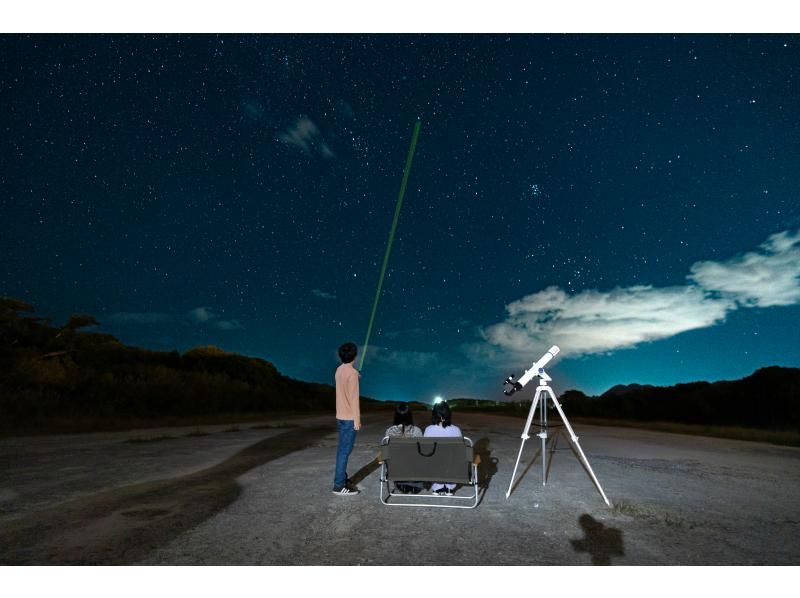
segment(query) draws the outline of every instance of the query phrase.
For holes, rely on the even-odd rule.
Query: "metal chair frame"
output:
[[[390,488],[391,476],[391,451],[386,459],[383,447],[389,447],[392,441],[420,441],[422,438],[407,438],[385,436],[381,442],[382,451],[377,458],[381,466],[380,473],[380,501],[387,506],[453,508],[472,509],[478,506],[479,500],[478,475],[478,466],[480,462],[480,456],[471,451],[472,458],[465,463],[469,465],[469,483],[462,486],[469,487],[473,490],[468,496],[459,496],[455,493],[453,496],[437,495],[430,493],[410,494],[395,492]],[[436,482],[443,483],[462,483],[464,482],[445,479],[447,475],[446,473]],[[473,444],[470,438],[462,437],[466,448],[473,449]],[[426,437],[425,441],[436,441],[436,437]],[[424,501],[436,501],[434,502],[420,502],[420,498]],[[469,504],[459,504],[469,500]]]

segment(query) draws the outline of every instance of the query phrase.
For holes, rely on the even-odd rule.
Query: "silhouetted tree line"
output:
[[[710,425],[725,425],[780,429],[800,429],[800,369],[773,366],[760,369],[749,376],[736,381],[698,382],[665,387],[644,386],[616,387],[598,397],[589,397],[577,390],[571,390],[562,394],[560,398],[568,416],[581,416],[642,421],[660,421]]]
[[[295,380],[283,375],[268,361],[226,352],[213,346],[195,348],[183,354],[176,352],[158,352],[127,346],[111,335],[80,330],[98,323],[91,315],[73,315],[63,327],[54,327],[48,320],[24,315],[33,312],[33,307],[15,299],[0,297],[0,427],[8,429],[44,426],[53,421],[74,418],[161,418],[165,417],[252,413],[277,410],[331,409],[336,395],[332,386]]]
[[[744,379],[712,383],[700,382],[663,387],[636,384],[615,386],[599,396],[589,396],[578,390],[568,390],[559,396],[567,417],[586,417],[634,421],[654,421],[719,426],[738,426],[768,429],[800,429],[800,369],[773,366],[760,369]],[[475,410],[513,415],[528,415],[531,403],[532,390],[524,399],[519,392],[514,401],[500,402],[464,398],[448,399],[450,405],[461,410]]]

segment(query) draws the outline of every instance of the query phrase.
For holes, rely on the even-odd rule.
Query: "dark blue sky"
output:
[[[331,382],[340,342],[363,343],[414,122],[421,119],[421,131],[362,378],[363,393],[381,399],[429,399],[434,395],[496,397],[507,374],[527,366],[555,342],[563,349],[551,369],[557,389],[576,388],[595,394],[617,383],[671,384],[682,381],[740,378],[765,365],[800,365],[800,211],[797,194],[800,153],[800,44],[792,35],[450,35],[413,35],[61,35],[0,37],[0,214],[0,294],[24,299],[59,323],[71,313],[92,313],[106,330],[128,343],[165,351],[209,344],[269,360],[293,378]]]

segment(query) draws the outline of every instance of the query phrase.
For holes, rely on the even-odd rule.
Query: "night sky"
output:
[[[563,349],[549,369],[557,391],[575,387],[593,395],[619,383],[659,384],[741,378],[766,365],[800,366],[800,117],[800,38],[777,35],[371,35],[0,35],[0,294],[26,300],[59,325],[72,313],[92,313],[106,331],[131,344],[161,351],[207,345],[266,359],[294,378],[332,383],[338,345],[347,340],[363,345],[414,124],[420,118],[421,130],[363,372],[361,393],[384,400],[431,400],[433,396],[498,398],[504,376],[528,366],[554,343]]]

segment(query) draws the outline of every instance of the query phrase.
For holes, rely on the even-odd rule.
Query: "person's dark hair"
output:
[[[346,342],[339,347],[338,352],[339,357],[343,363],[351,363],[355,358],[357,354],[357,348],[355,344],[351,342]]]
[[[398,403],[395,408],[393,424],[395,425],[401,425],[404,431],[405,427],[413,425],[413,420],[411,411],[407,403]]]
[[[449,406],[446,401],[441,401],[433,406],[432,411],[432,423],[435,425],[441,423],[442,427],[445,428],[451,425],[451,412]]]

